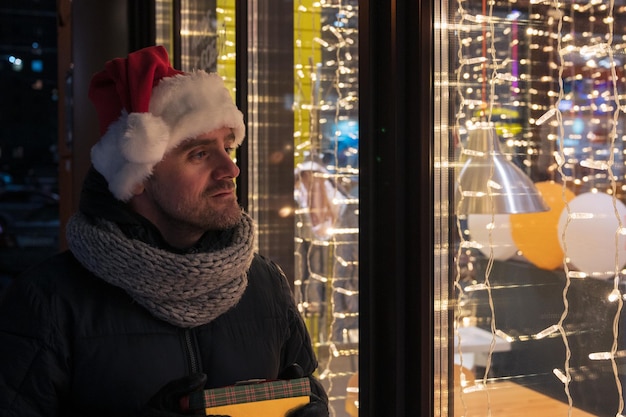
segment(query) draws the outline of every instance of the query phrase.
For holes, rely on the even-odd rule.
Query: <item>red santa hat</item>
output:
[[[235,138],[235,146],[241,145],[245,135],[243,115],[235,105],[220,75],[199,70],[187,73],[172,68],[166,50],[161,45],[142,49],[132,53],[126,58],[117,58],[105,63],[105,69],[93,76],[88,95],[95,106],[99,117],[101,138],[91,151],[91,159],[95,169],[106,178],[110,190],[117,199],[126,201],[132,197],[134,188],[151,175],[153,167],[171,150],[185,140],[224,127],[232,128]]]

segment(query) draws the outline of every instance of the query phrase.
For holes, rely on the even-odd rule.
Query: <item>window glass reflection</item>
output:
[[[359,171],[358,155],[359,143],[358,100],[358,1],[328,1],[316,2],[303,0],[294,3],[294,162],[294,188],[296,232],[295,239],[295,290],[300,309],[306,320],[320,360],[320,377],[328,389],[334,416],[358,416],[358,363],[359,329],[358,257]]]
[[[623,226],[626,210],[624,195],[624,45],[623,2],[490,2],[468,1],[445,2],[451,13],[439,17],[446,27],[449,50],[439,52],[449,63],[450,115],[438,121],[447,131],[454,169],[454,204],[450,207],[454,260],[445,279],[454,292],[454,318],[449,324],[449,345],[453,352],[448,367],[453,415],[484,415],[499,408],[521,413],[535,408],[545,415],[623,415],[624,409],[622,386],[624,371],[623,302],[625,253]],[[498,199],[518,200],[523,192],[539,192],[548,210],[502,210]],[[493,163],[495,154],[500,152],[532,183],[518,192]],[[465,168],[481,159],[488,172],[484,177],[478,168],[471,179],[456,182]],[[478,129],[489,130],[489,140],[474,141]],[[464,199],[482,200],[482,204],[465,204]]]

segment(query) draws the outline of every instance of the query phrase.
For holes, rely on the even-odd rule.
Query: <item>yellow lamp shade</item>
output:
[[[511,233],[516,246],[524,257],[534,265],[542,269],[551,270],[563,266],[564,253],[559,242],[558,227],[559,217],[567,202],[571,201],[576,195],[568,189],[564,189],[563,185],[552,181],[534,183],[536,187],[549,207],[549,211],[532,213],[516,214],[510,215]]]

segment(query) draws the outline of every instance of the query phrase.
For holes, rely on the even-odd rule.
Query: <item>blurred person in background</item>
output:
[[[296,296],[306,317],[319,319],[318,325],[311,328],[320,330],[318,334],[312,333],[314,340],[324,342],[328,341],[349,343],[358,341],[358,260],[358,202],[334,177],[322,163],[310,160],[295,165],[295,179],[294,196],[298,209],[296,213],[296,279],[302,282],[300,291]]]

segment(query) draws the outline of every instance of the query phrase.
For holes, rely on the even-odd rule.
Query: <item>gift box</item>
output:
[[[311,390],[309,378],[299,378],[290,380],[256,381],[247,381],[231,386],[205,390],[189,397],[189,409],[205,409],[205,415],[227,415],[231,417],[284,417],[287,412],[310,402]]]

